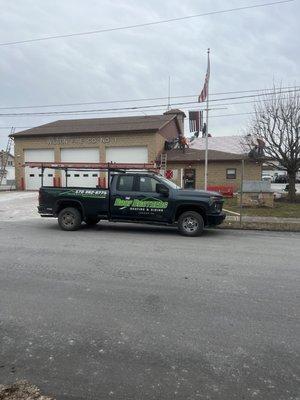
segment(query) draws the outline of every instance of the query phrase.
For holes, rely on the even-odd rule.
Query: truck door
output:
[[[134,201],[132,205],[132,210],[136,216],[139,220],[152,221],[164,221],[168,222],[170,220],[171,208],[170,193],[166,194],[159,193],[156,191],[157,185],[164,186],[167,192],[170,192],[167,186],[162,185],[160,181],[154,177],[145,175],[136,175],[136,191]]]
[[[137,192],[136,199],[134,205],[138,216],[140,220],[159,221],[164,221],[168,222],[171,218],[172,202],[170,197],[170,190],[157,179],[155,177],[149,176],[138,175],[136,183],[137,187]],[[157,189],[157,184],[164,187],[169,193],[167,194],[158,193],[156,189]]]
[[[169,221],[171,218],[171,203],[168,196],[156,192],[156,185],[160,183],[159,180],[155,179],[154,177],[135,174],[136,175],[122,175],[118,176],[115,188],[115,192],[111,195],[111,214],[112,218],[137,220],[141,221],[145,220],[152,221]]]
[[[136,190],[136,182],[135,175],[126,174],[122,175],[114,175],[113,182],[111,190],[110,203],[110,209],[111,217],[114,218],[127,220],[136,217],[136,214],[132,207],[133,202],[137,195]]]

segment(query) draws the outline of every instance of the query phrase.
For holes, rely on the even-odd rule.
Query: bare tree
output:
[[[286,170],[288,175],[289,189],[288,193],[290,202],[296,200],[296,191],[295,186],[297,173],[300,168],[300,136],[299,132],[300,124],[300,89],[296,88],[288,90],[274,89],[272,91],[266,92],[258,102],[254,105],[254,116],[249,126],[248,134],[245,138],[249,146],[255,142],[256,147],[252,148],[252,155],[257,156],[261,156],[262,148],[267,160],[266,160],[269,165]]]

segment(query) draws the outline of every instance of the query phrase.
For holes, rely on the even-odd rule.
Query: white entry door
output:
[[[129,163],[148,163],[148,150],[146,146],[135,146],[131,147],[106,147],[106,162]]]
[[[99,148],[62,148],[61,151],[61,162],[78,162],[95,163],[99,163]],[[98,184],[99,171],[95,170],[87,171],[75,171],[69,170],[67,178],[67,187],[96,187]],[[62,176],[62,182],[63,186],[66,186],[66,179],[65,172],[61,170]]]
[[[25,149],[24,152],[24,158],[25,162],[54,162],[54,149]],[[42,172],[40,168],[35,168],[25,167],[25,190],[37,190],[41,187],[42,179]],[[55,171],[51,169],[45,169],[44,171],[43,186],[53,186],[53,180]]]

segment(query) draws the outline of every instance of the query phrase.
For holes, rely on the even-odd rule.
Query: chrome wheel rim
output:
[[[62,219],[64,226],[69,227],[75,226],[74,225],[75,221],[75,217],[72,213],[68,212],[67,212],[63,215]]]
[[[198,230],[199,224],[197,220],[197,219],[191,216],[184,218],[183,222],[182,223],[183,228],[186,232],[191,233],[193,233]]]

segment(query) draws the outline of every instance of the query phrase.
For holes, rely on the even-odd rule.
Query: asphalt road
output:
[[[299,368],[299,301],[300,235],[296,233],[278,233],[246,231],[209,230],[200,238],[183,238],[173,229],[127,225],[103,224],[91,229],[84,227],[79,231],[70,233],[60,231],[55,220],[38,219],[31,215],[21,221],[0,215],[0,383],[7,383],[19,378],[25,378],[38,385],[47,394],[56,396],[57,400],[139,399],[195,399],[232,400],[236,399],[293,400],[300,398]]]

